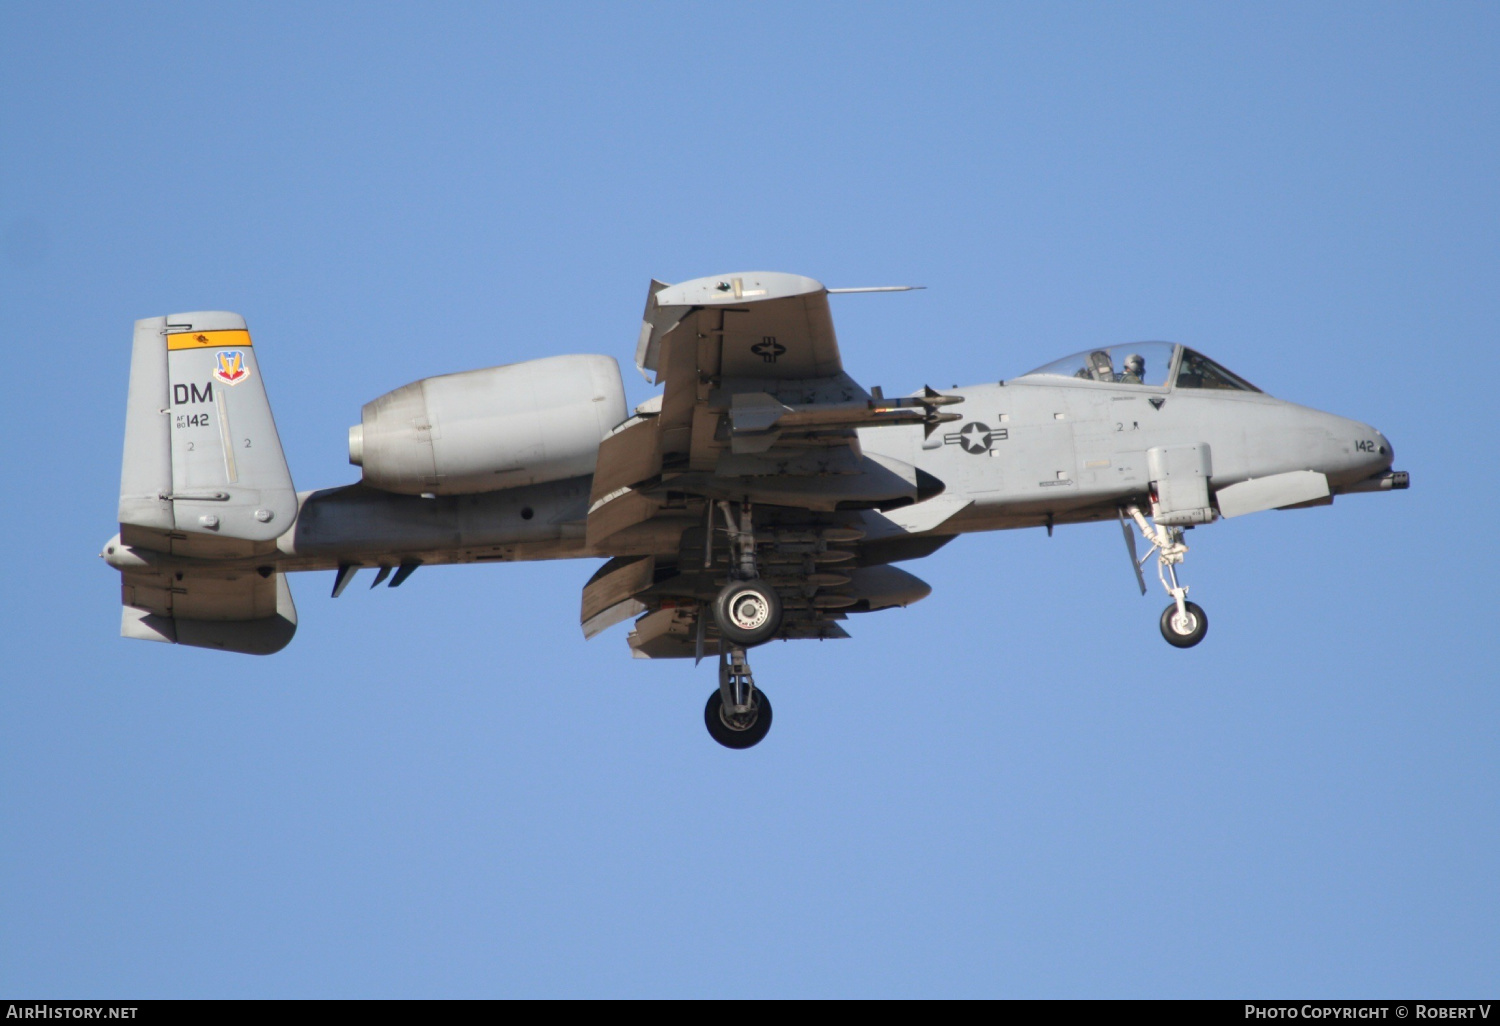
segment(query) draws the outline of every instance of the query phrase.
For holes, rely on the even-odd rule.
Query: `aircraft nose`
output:
[[[1326,423],[1327,437],[1331,447],[1327,452],[1326,466],[1322,468],[1335,485],[1348,485],[1388,470],[1393,462],[1393,449],[1388,439],[1373,426],[1350,419],[1329,415]]]
[[[1384,434],[1372,427],[1361,425],[1367,433],[1367,440],[1363,443],[1362,464],[1371,473],[1377,473],[1390,469],[1394,459],[1393,447]]]

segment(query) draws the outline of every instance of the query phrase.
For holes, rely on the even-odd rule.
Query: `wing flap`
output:
[[[123,544],[135,549],[200,559],[241,559],[273,554],[278,550],[274,540],[260,541],[142,527],[130,524],[121,524],[120,538]]]
[[[652,519],[660,507],[656,502],[631,489],[625,489],[592,505],[587,516],[585,531],[586,544],[591,548],[596,548],[609,537],[628,528]]]
[[[654,579],[655,559],[650,556],[636,557],[619,557],[612,559],[599,569],[585,586],[581,595],[580,621],[586,639],[636,613],[644,610],[644,606],[632,611],[629,607],[634,596],[650,587]]]
[[[609,436],[600,443],[590,497],[590,505],[622,488],[629,488],[660,474],[662,467],[662,457],[657,442],[657,419],[644,419]]]

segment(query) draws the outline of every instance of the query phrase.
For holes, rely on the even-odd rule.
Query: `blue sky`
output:
[[[978,995],[983,996],[1469,996],[1493,993],[1500,948],[1494,431],[1500,15],[1488,4],[1030,5],[104,5],[13,3],[0,7],[0,351],[8,586],[0,591],[0,993],[46,996]],[[95,555],[113,530],[132,319],[186,309],[233,309],[248,317],[296,483],[303,489],[351,481],[344,434],[366,400],[422,376],[574,351],[630,358],[647,283],[760,267],[808,274],[834,286],[916,282],[927,292],[834,299],[845,365],[862,383],[898,390],[1007,378],[1084,346],[1158,337],[1191,343],[1275,395],[1373,423],[1391,438],[1413,489],[1196,530],[1185,577],[1214,624],[1199,649],[1174,651],[1156,633],[1161,596],[1138,597],[1114,526],[968,536],[910,569],[935,587],[921,605],[851,620],[852,642],[768,646],[754,664],[777,709],[769,740],[744,754],[718,748],[701,727],[712,668],[630,660],[620,627],[585,644],[575,610],[592,562],[424,569],[399,589],[328,596],[331,573],[293,578],[301,631],[283,654],[259,660],[118,639],[117,577]]]

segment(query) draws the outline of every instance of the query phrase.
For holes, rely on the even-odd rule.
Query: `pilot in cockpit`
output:
[[[1126,357],[1124,364],[1124,372],[1119,379],[1120,383],[1137,384],[1143,384],[1145,375],[1145,359],[1141,354],[1133,353]]]
[[[1104,382],[1112,382],[1116,380],[1111,357],[1107,351],[1099,350],[1089,354],[1084,366],[1077,371],[1075,376],[1082,379]]]

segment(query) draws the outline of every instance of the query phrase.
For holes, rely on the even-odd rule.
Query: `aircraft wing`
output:
[[[719,278],[701,278],[674,286],[652,281],[635,359],[643,372],[655,372],[658,384],[678,376],[671,372],[706,367],[731,377],[789,379],[829,377],[843,373],[825,287],[811,278],[777,272],[755,272]],[[701,363],[697,343],[700,338],[715,345],[705,346]]]
[[[958,400],[930,391],[915,397],[890,399],[868,392],[843,371],[824,286],[809,278],[776,272],[750,272],[669,285],[651,282],[637,352],[637,366],[664,386],[658,406],[642,411],[601,443],[587,528],[591,546],[655,515],[672,492],[721,499],[742,499],[815,509],[892,507],[918,501],[919,471],[891,460],[864,456],[854,430],[879,425],[923,425],[929,430],[957,415],[939,413],[937,408]]]
[[[651,282],[635,360],[639,369],[664,387],[659,400],[644,405],[600,444],[586,525],[587,542],[598,554],[619,556],[586,588],[581,616],[587,635],[644,610],[636,631],[659,625],[682,655],[714,650],[712,640],[695,637],[703,606],[717,588],[712,579],[729,571],[721,534],[716,572],[714,534],[722,503],[752,503],[763,510],[756,527],[815,547],[824,563],[857,557],[852,549],[830,555],[826,546],[849,545],[867,533],[858,511],[908,506],[941,490],[941,483],[908,464],[861,451],[856,429],[885,425],[932,428],[957,416],[938,409],[958,400],[927,390],[917,396],[890,399],[862,388],[843,369],[824,285],[809,278],[777,272],[745,272],[669,285]],[[828,615],[844,597],[817,593],[836,577],[846,586],[852,577],[826,569],[807,550],[766,574],[790,594],[806,593],[808,615],[788,617],[783,637],[845,637]],[[681,552],[653,550],[649,566],[637,558],[646,540],[665,537]]]

